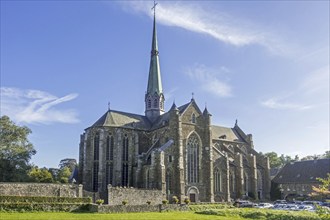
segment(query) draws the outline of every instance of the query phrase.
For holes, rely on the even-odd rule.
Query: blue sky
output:
[[[329,1],[159,1],[157,8],[157,25],[161,72],[166,101],[165,106],[168,111],[174,100],[178,106],[190,102],[191,92],[202,110],[206,104],[214,124],[233,128],[236,118],[240,127],[247,133],[252,133],[256,151],[305,156],[324,153],[329,148]],[[18,125],[26,125],[34,131],[29,137],[38,152],[31,161],[39,166],[56,167],[62,158],[78,158],[79,135],[107,111],[109,101],[111,109],[140,114],[144,114],[144,95],[147,87],[152,31],[152,1],[1,1],[1,115],[9,115]]]

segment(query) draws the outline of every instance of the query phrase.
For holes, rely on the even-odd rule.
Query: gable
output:
[[[179,112],[181,116],[183,124],[184,123],[197,123],[199,117],[202,116],[202,113],[195,101],[192,98],[191,102],[179,107]],[[193,118],[197,119],[195,120],[197,121],[193,122]]]

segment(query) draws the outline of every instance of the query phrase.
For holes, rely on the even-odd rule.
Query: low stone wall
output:
[[[112,187],[109,184],[108,189],[108,204],[111,205],[121,205],[123,201],[127,201],[128,205],[142,205],[146,204],[147,201],[150,201],[152,205],[153,204],[161,204],[162,200],[166,199],[166,195],[161,192],[163,191],[159,190],[143,189],[132,188]]]
[[[102,205],[96,206],[98,205],[90,205],[89,211],[93,212],[104,213],[118,213],[137,212],[157,212],[178,211],[189,211],[189,207],[187,205],[173,204],[169,204],[163,205],[165,204],[151,205],[146,204],[144,205],[110,205],[112,206],[106,205]]]
[[[63,184],[43,183],[0,183],[0,195],[15,196],[36,196],[59,197],[81,197],[83,196],[82,191],[82,185]]]

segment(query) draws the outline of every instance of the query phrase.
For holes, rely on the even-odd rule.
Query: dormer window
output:
[[[196,123],[196,115],[193,113],[191,117],[191,121],[192,123]]]

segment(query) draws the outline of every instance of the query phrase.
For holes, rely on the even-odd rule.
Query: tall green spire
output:
[[[164,103],[165,99],[163,94],[161,77],[159,59],[158,45],[157,40],[156,23],[155,8],[157,4],[155,2],[153,8],[154,10],[153,32],[152,41],[151,56],[148,82],[147,91],[145,95],[145,114],[148,118],[152,122],[156,120],[158,116],[164,113]]]
[[[162,93],[162,85],[160,69],[159,58],[158,44],[157,40],[156,23],[156,19],[155,14],[154,12],[153,32],[152,42],[151,55],[148,84],[147,90],[147,94],[148,93],[152,94],[157,93],[158,95]]]

